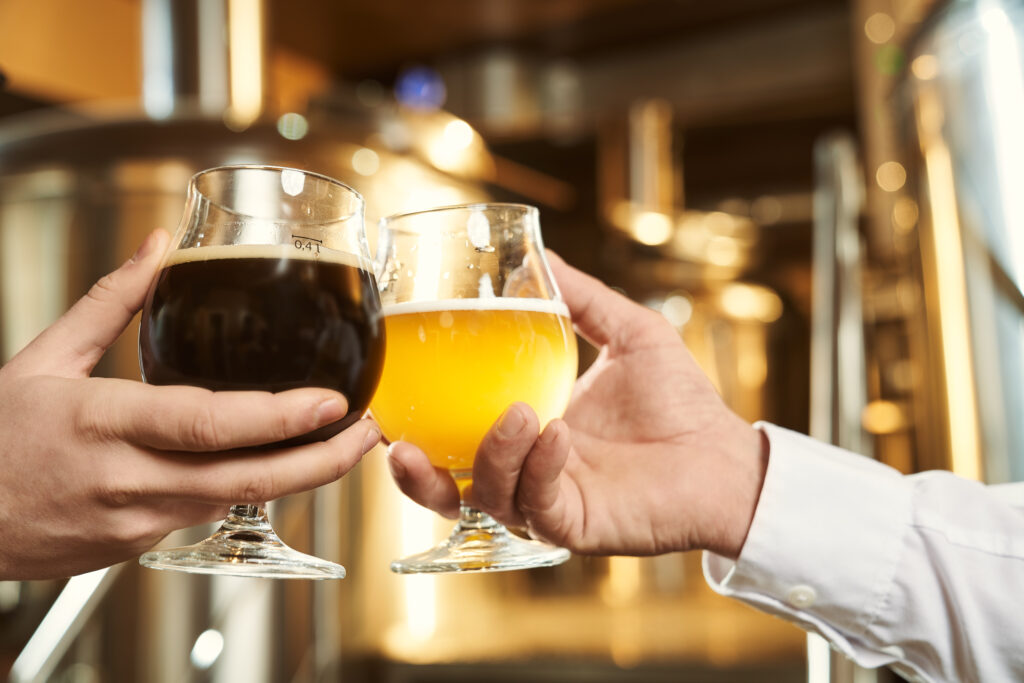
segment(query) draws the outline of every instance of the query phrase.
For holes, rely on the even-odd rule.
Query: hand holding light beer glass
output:
[[[362,197],[352,189],[327,177],[293,169],[259,166],[225,166],[204,171],[191,178],[185,212],[160,272],[145,302],[140,328],[139,351],[143,379],[150,384],[186,384],[214,390],[251,390],[276,392],[305,387],[323,387],[341,392],[348,399],[348,412],[341,420],[301,437],[269,446],[277,449],[329,438],[358,420],[366,410],[382,370],[384,335],[379,299],[365,235]],[[343,578],[343,566],[294,551],[279,540],[266,517],[264,500],[234,505],[218,532],[193,546],[147,552],[139,562],[151,568],[272,578]]]
[[[439,208],[382,219],[378,237],[379,282],[387,339],[387,352],[381,380],[370,410],[388,441],[409,441],[426,453],[434,466],[450,471],[461,493],[470,485],[475,451],[492,424],[512,402],[523,401],[535,410],[542,425],[564,413],[577,374],[577,344],[568,312],[545,261],[537,208],[513,204],[479,204]],[[392,562],[391,569],[399,573],[498,571],[557,565],[569,558],[569,551],[516,536],[488,515],[462,503],[457,526],[445,543],[422,553]]]

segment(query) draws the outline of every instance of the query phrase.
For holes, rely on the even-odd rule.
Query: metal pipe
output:
[[[234,128],[244,128],[256,121],[262,113],[267,91],[266,26],[266,0],[145,0],[142,8],[143,58],[143,106],[147,115],[155,119],[164,119],[176,114],[190,112],[218,118],[222,116]]]
[[[867,401],[862,285],[860,232],[858,226],[863,197],[855,144],[850,134],[838,133],[823,137],[815,146],[815,167],[811,365],[810,432],[813,437],[870,456],[870,443],[861,425],[861,413]],[[878,680],[874,671],[861,668],[830,649],[826,641],[811,633],[808,637],[808,683],[873,683]]]
[[[68,649],[116,579],[123,565],[117,565],[71,578],[13,664],[10,674],[10,683],[39,683],[47,681]]]

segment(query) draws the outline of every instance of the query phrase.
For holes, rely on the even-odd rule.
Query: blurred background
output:
[[[0,359],[5,361],[129,254],[151,228],[177,226],[189,175],[214,164],[250,162],[296,166],[336,176],[366,196],[368,225],[391,212],[488,198],[539,205],[546,243],[571,262],[667,316],[737,413],[813,434],[909,472],[940,467],[992,483],[1024,478],[1024,268],[1023,10],[1010,0],[353,0],[0,0]],[[16,681],[522,681],[880,681],[894,675],[857,670],[796,628],[715,595],[703,584],[699,553],[647,558],[574,558],[561,567],[496,575],[399,577],[386,571],[389,560],[443,538],[451,524],[401,499],[379,451],[338,484],[273,504],[277,532],[292,546],[347,565],[349,579],[326,583],[210,578],[141,570],[132,563],[66,581],[0,582],[0,672]],[[96,374],[138,378],[134,327],[104,359]],[[199,540],[208,530],[191,528],[166,539],[168,545]],[[595,354],[583,346],[581,370]]]

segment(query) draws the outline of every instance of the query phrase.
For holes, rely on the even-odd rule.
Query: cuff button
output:
[[[787,602],[792,606],[798,608],[807,608],[813,605],[817,598],[817,594],[814,588],[806,585],[798,585],[791,588],[788,592],[786,598]]]

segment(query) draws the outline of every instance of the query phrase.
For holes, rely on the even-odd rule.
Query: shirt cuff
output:
[[[769,459],[762,491],[742,552],[735,562],[708,552],[703,556],[704,574],[710,586],[717,592],[798,624],[825,637],[833,646],[863,666],[875,667],[894,662],[895,656],[867,646],[865,640],[869,627],[883,609],[894,582],[905,534],[911,519],[911,491],[899,472],[869,458],[857,455],[767,423],[756,423],[770,443]]]

